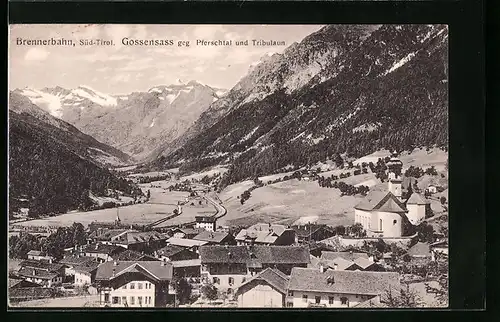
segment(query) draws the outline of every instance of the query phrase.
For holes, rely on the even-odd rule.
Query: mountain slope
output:
[[[384,25],[374,30],[355,26],[327,26],[285,51],[284,57],[278,57],[264,68],[273,72],[261,78],[255,77],[255,70],[251,71],[252,88],[263,88],[239,97],[243,85],[239,84],[226,95],[227,102],[221,109],[217,108],[224,100],[214,103],[207,112],[214,111],[215,117],[196,129],[176,150],[163,154],[150,164],[154,167],[180,165],[187,170],[198,170],[207,166],[230,162],[236,165],[229,175],[233,182],[249,177],[273,172],[289,164],[301,165],[326,159],[338,153],[346,153],[353,157],[359,157],[383,148],[406,150],[422,146],[446,147],[448,142],[447,53],[448,27],[441,25]],[[314,69],[312,63],[320,61],[321,67]],[[293,61],[286,53],[291,51],[295,53]],[[196,124],[205,122],[204,114]],[[311,62],[301,65],[300,61]]]
[[[98,196],[105,196],[109,193],[108,189],[120,191],[127,195],[138,196],[142,194],[138,187],[124,179],[120,178],[96,162],[86,153],[84,143],[88,142],[88,136],[80,133],[73,127],[42,112],[42,116],[47,118],[52,124],[34,116],[25,110],[34,109],[35,113],[39,113],[32,105],[26,104],[18,108],[14,107],[9,112],[9,214],[16,213],[21,207],[29,208],[29,216],[36,216],[42,214],[56,214],[79,208],[84,209],[90,206],[89,191]],[[19,112],[22,107],[25,111]],[[71,140],[72,135],[76,136]]]
[[[87,86],[81,86],[75,89],[69,90],[59,87],[38,90],[28,89],[17,89],[16,93],[23,95],[53,115],[76,126],[81,131],[94,137],[100,141],[124,151],[137,159],[141,160],[162,143],[168,143],[182,134],[198,117],[211,104],[222,96],[224,91],[193,81],[186,84],[178,80],[177,84],[156,86],[145,92],[135,92],[130,94],[112,96],[98,92]]]
[[[73,126],[51,115],[34,104],[24,96],[16,92],[11,92],[9,99],[9,109],[13,114],[18,115],[22,119],[29,122],[34,128],[62,144],[66,146],[75,153],[85,158],[89,158],[103,166],[113,166],[126,164],[131,161],[129,156],[117,149],[100,142],[92,137],[81,132]]]

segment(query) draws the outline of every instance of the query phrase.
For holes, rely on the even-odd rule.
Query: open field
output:
[[[21,302],[9,305],[16,307],[24,307],[28,308],[33,307],[49,307],[58,308],[81,307],[88,307],[97,306],[99,299],[99,295],[87,295],[89,296],[84,296],[66,297],[45,299]]]
[[[403,162],[403,171],[404,171],[411,166],[424,168],[424,170],[429,167],[434,166],[437,171],[444,171],[446,162],[448,158],[448,153],[439,149],[436,148],[428,150],[430,151],[428,152],[424,149],[416,149],[411,153],[404,152],[397,157]],[[390,156],[390,152],[386,150],[381,150],[353,161],[354,164],[365,162],[367,163],[372,162],[375,164],[379,158],[384,158]]]
[[[251,192],[251,197],[242,206],[237,196],[254,184],[250,180],[229,186],[219,195],[229,213],[219,221],[221,225],[233,225],[252,224],[256,222],[292,222],[302,217],[317,216],[317,222],[332,225],[349,225],[353,223],[354,217],[353,207],[361,200],[361,196],[346,196],[340,197],[340,191],[336,189],[319,187],[318,183],[314,181],[301,181],[294,179],[258,188]],[[363,181],[363,176],[359,176],[359,180]]]

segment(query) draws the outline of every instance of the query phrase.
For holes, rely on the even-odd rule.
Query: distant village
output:
[[[94,222],[87,227],[72,230],[73,245],[59,251],[57,256],[48,255],[48,251],[38,248],[26,249],[26,243],[18,247],[16,254],[10,254],[9,273],[9,299],[12,306],[27,301],[85,296],[94,299],[85,304],[89,306],[116,308],[180,307],[349,308],[380,308],[438,306],[447,306],[448,242],[447,229],[437,229],[428,222],[447,221],[447,214],[431,218],[432,210],[428,197],[437,191],[435,186],[429,186],[421,195],[401,173],[403,164],[394,154],[386,163],[387,191],[369,191],[354,209],[354,221],[351,226],[334,227],[312,223],[292,225],[260,223],[245,227],[232,227],[219,225],[216,215],[196,216],[193,223],[158,230],[127,226],[122,223],[118,212],[113,223]],[[31,234],[34,246],[40,240],[58,238],[58,229],[24,227],[19,236]],[[428,303],[426,298],[412,288],[415,283],[423,286],[425,294],[431,294],[436,303]],[[313,172],[304,175],[303,180],[319,180]]]

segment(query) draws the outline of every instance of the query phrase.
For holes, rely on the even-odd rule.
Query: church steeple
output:
[[[121,222],[121,220],[119,216],[119,208],[117,205],[117,213],[115,221],[115,225],[119,225]]]
[[[402,165],[403,165],[402,161],[398,159],[396,152],[392,152],[390,160],[386,163],[388,170],[388,190],[401,201],[402,197]]]

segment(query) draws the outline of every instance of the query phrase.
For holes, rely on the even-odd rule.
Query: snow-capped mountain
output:
[[[101,166],[115,166],[127,164],[131,161],[129,156],[115,148],[100,142],[89,135],[83,133],[74,126],[50,114],[33,103],[26,97],[16,92],[11,92],[9,100],[10,121],[15,116],[17,121],[28,125],[34,129],[36,128],[38,133],[45,132],[51,140],[73,152],[82,158],[90,160]]]
[[[249,73],[221,99],[212,104],[183,136],[169,145],[155,151],[156,159],[150,164],[154,167],[178,165],[193,170],[222,163],[238,164],[236,180],[274,171],[289,164],[301,165],[326,159],[337,153],[347,153],[352,156],[363,156],[382,148],[402,150],[425,146],[446,147],[448,142],[447,54],[448,50],[448,28],[444,25],[384,25],[380,26],[344,25],[330,25],[306,37],[302,42],[293,44],[281,54],[267,55],[250,67]]]
[[[225,90],[214,88],[195,81],[191,81],[187,83],[177,80],[174,84],[156,86],[145,92],[137,92],[120,95],[111,95],[102,93],[87,86],[80,86],[74,89],[66,89],[61,87],[47,88],[39,90],[27,88],[14,90],[15,93],[25,96],[33,103],[54,116],[72,124],[82,131],[105,143],[115,147],[131,155],[139,160],[143,158],[162,143],[167,143],[181,135],[199,116],[210,105],[225,94]]]

